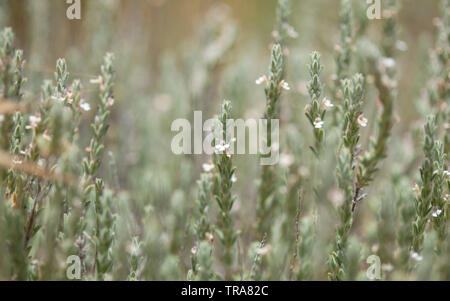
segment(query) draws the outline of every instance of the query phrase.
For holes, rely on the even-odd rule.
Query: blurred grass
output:
[[[201,64],[201,55],[203,47],[202,30],[206,28],[205,16],[213,5],[227,4],[220,9],[227,9],[239,28],[237,44],[225,57],[224,62],[213,73],[212,84],[202,96],[205,108],[204,120],[211,117],[225,98],[232,99],[235,116],[257,118],[262,115],[265,103],[263,89],[254,85],[254,80],[267,71],[277,0],[82,0],[82,20],[67,20],[65,1],[47,0],[2,0],[1,7],[8,7],[9,15],[0,15],[0,26],[11,26],[16,34],[16,46],[24,49],[26,61],[26,75],[30,80],[26,88],[37,93],[43,79],[53,78],[55,61],[61,57],[66,57],[72,78],[81,78],[84,85],[84,95],[88,100],[96,96],[89,90],[89,79],[93,77],[105,52],[114,52],[117,59],[116,106],[111,115],[111,129],[105,142],[117,165],[105,164],[103,172],[106,181],[131,194],[130,214],[134,215],[137,225],[127,224],[131,232],[144,236],[160,235],[169,241],[171,255],[176,254],[182,246],[184,255],[181,260],[187,261],[190,245],[184,238],[195,197],[195,182],[200,171],[201,163],[207,158],[176,157],[169,151],[171,138],[170,123],[176,118],[192,118],[194,107],[190,91],[196,67]],[[306,64],[309,52],[316,50],[321,52],[325,68],[324,82],[331,83],[331,77],[335,70],[334,46],[339,38],[339,1],[330,0],[293,1],[291,22],[300,36],[290,44],[288,81],[295,91],[284,100],[289,109],[284,112],[297,122],[286,130],[286,140],[295,140],[296,144],[290,150],[296,155],[307,150],[308,136],[293,127],[301,129],[306,125],[302,110],[307,101],[301,90],[308,78]],[[411,133],[411,125],[421,117],[415,106],[427,77],[427,59],[429,49],[435,39],[434,18],[438,16],[438,1],[403,0],[400,18],[401,28],[400,39],[406,42],[408,50],[399,56],[400,96],[395,108],[399,118],[394,130],[392,157],[386,162],[378,180],[372,189],[380,191],[385,182],[383,175],[392,171],[399,158],[408,161],[408,137]],[[260,176],[256,157],[238,157],[235,163],[238,167],[236,189],[239,195],[234,211],[237,227],[244,229],[241,246],[246,250],[251,241],[255,210],[256,189],[253,181]],[[368,233],[364,239],[369,245],[376,240],[375,213],[380,202],[367,202],[355,227],[355,234]],[[146,234],[139,224],[145,216],[141,209],[157,210],[157,216],[151,220],[161,232]],[[374,20],[369,22],[371,39],[378,42],[382,21]],[[322,232],[333,230],[335,221],[325,214]],[[300,163],[306,169],[292,173],[309,173],[307,156],[303,156]],[[92,115],[82,119],[82,127],[88,128]],[[81,136],[82,145],[87,145],[88,138]],[[321,171],[324,178],[335,172]],[[328,189],[333,179],[324,179]],[[376,103],[369,103],[368,108],[374,109]],[[382,199],[379,193],[373,199]],[[334,160],[334,151],[329,156]]]

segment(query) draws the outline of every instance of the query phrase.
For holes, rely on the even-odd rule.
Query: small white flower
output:
[[[3,114],[0,114],[0,123],[4,121],[4,117],[5,118]]]
[[[101,76],[96,77],[98,78],[92,79],[90,81],[91,84],[95,84],[102,85],[103,83],[103,77]]]
[[[51,96],[51,99],[56,100],[54,101],[65,102],[66,98],[61,95],[58,93],[59,94],[55,96]]]
[[[411,254],[411,258],[418,262],[423,260],[423,257],[418,254],[419,253],[413,252]]]
[[[395,45],[398,50],[403,52],[408,50],[408,47],[407,43],[401,40],[398,40]]]
[[[67,102],[70,104],[72,104],[74,99],[74,94],[72,92],[68,91],[67,93],[67,97],[65,98],[67,98]]]
[[[15,165],[19,165],[23,163],[18,156],[15,156],[12,161],[13,164]]]
[[[412,192],[416,192],[415,193],[418,198],[420,195],[420,189],[417,183],[415,183],[412,190],[414,191]]]
[[[268,81],[267,77],[265,76],[266,75],[262,76],[256,80],[256,84],[259,85],[263,84],[264,82],[267,86]]]
[[[230,145],[229,144],[225,144],[225,143],[223,140],[220,144],[215,146],[216,151],[220,153],[227,151],[230,147]]]
[[[314,122],[314,127],[317,129],[321,129],[323,127],[324,123],[325,122],[320,119],[322,118],[316,118]]]
[[[291,38],[296,39],[298,36],[298,34],[293,27],[287,24],[286,25],[285,23],[284,28],[286,31],[287,35]]]
[[[280,83],[280,87],[285,90],[288,91],[290,90],[290,86],[289,85],[286,81],[282,80]]]
[[[446,170],[443,172],[445,177],[449,178],[450,176],[450,171]]]
[[[334,106],[331,102],[327,97],[325,97],[322,102],[322,104],[325,108],[327,110],[333,108]]]
[[[214,238],[213,234],[212,234],[208,232],[206,233],[205,234],[205,238],[211,242],[215,239]]]
[[[357,121],[360,127],[367,127],[368,122],[367,118],[364,117],[364,114],[362,114],[359,116]]]
[[[90,111],[91,109],[91,107],[89,103],[82,101],[80,103],[80,108],[85,111]]]
[[[266,246],[261,247],[257,249],[256,254],[257,252],[257,255],[263,256],[269,254],[271,250],[271,249],[270,245],[266,245]]]
[[[204,171],[208,173],[209,172],[213,170],[214,169],[214,165],[213,164],[205,163],[204,165],[203,163],[203,167],[202,165]]]
[[[439,217],[442,212],[442,210],[438,209],[437,209],[433,211],[432,216],[435,218]]]
[[[231,178],[231,182],[233,183],[237,182],[237,178],[235,174],[233,174]]]
[[[41,121],[41,120],[40,116],[36,115],[31,115],[29,118],[30,125],[25,127],[28,129],[35,129]]]
[[[116,100],[112,97],[109,97],[106,104],[107,104],[108,107],[112,107],[114,105],[115,101]]]
[[[52,140],[50,134],[49,136],[48,130],[45,130],[45,131],[42,136],[44,139],[50,142]]]
[[[389,69],[394,68],[396,64],[395,60],[393,58],[385,57],[381,60],[382,65],[385,67]]]
[[[386,263],[388,264],[383,264],[382,266],[382,270],[388,272],[392,272],[394,270],[394,266],[390,263]]]
[[[286,153],[282,153],[280,157],[280,166],[286,168],[290,167],[293,164],[295,160],[294,156],[291,154]]]

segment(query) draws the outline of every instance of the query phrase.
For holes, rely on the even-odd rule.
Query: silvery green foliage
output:
[[[288,38],[296,38],[297,34],[294,29],[289,23],[291,12],[291,0],[279,0],[276,13],[276,17],[275,30],[273,33],[275,40],[275,44],[279,44],[283,47],[287,47],[286,43]]]
[[[288,84],[284,81],[283,76],[284,72],[283,67],[283,56],[281,44],[275,44],[272,49],[271,56],[271,61],[268,76],[261,77],[257,82],[265,85],[266,105],[264,117],[267,121],[267,132],[268,134],[266,144],[268,149],[272,149],[272,120],[280,118],[280,106],[279,102],[283,89],[289,89]],[[262,166],[261,180],[259,189],[260,199],[257,211],[258,218],[259,220],[257,228],[260,238],[269,230],[267,225],[271,223],[270,219],[269,221],[271,209],[276,201],[276,195],[275,186],[276,188],[277,175],[273,167],[269,166]]]
[[[212,247],[209,241],[201,241],[198,248],[198,259],[197,274],[195,278],[195,280],[202,281],[207,281],[214,280],[214,278],[212,270]]]
[[[336,77],[337,85],[338,87],[340,82],[349,76],[349,71],[351,63],[352,50],[353,34],[353,16],[352,5],[350,0],[341,0],[340,27],[340,42],[337,47],[337,55],[336,60],[337,68]]]
[[[234,229],[234,221],[231,213],[233,206],[237,199],[232,193],[232,188],[236,175],[236,167],[233,166],[232,154],[230,152],[227,136],[227,120],[232,119],[231,112],[231,101],[224,101],[222,105],[218,118],[221,130],[221,140],[215,141],[216,151],[213,156],[213,162],[217,171],[214,180],[214,187],[213,194],[218,205],[218,218],[216,230],[217,237],[221,244],[221,256],[225,269],[224,279],[230,280],[232,276],[234,263],[234,254],[236,241],[240,233]]]
[[[352,226],[353,218],[352,214],[355,204],[361,199],[355,199],[354,194],[357,165],[357,149],[360,138],[360,131],[363,115],[361,109],[363,103],[364,93],[364,78],[361,74],[357,74],[351,79],[342,80],[342,93],[344,101],[344,112],[345,112],[342,129],[342,137],[341,146],[338,154],[337,179],[339,187],[344,194],[344,201],[339,210],[340,222],[336,234],[335,249],[331,254],[329,258],[330,271],[329,276],[330,280],[343,280],[345,273],[344,262],[345,264],[345,253],[349,232]]]
[[[440,18],[433,21],[435,10],[433,5],[418,3],[400,14],[400,1],[384,0],[381,20],[368,20],[365,1],[277,1],[257,1],[256,19],[247,19],[256,11],[238,4],[214,5],[199,22],[185,22],[193,5],[163,1],[158,13],[172,15],[170,27],[161,31],[159,18],[147,18],[148,1],[92,1],[83,10],[82,20],[72,26],[53,15],[51,0],[29,1],[3,0],[0,5],[0,26],[13,24],[18,40],[10,27],[0,32],[0,181],[0,280],[69,280],[69,255],[81,260],[81,280],[367,280],[368,256],[377,255],[381,262],[381,280],[449,280],[450,267],[448,229],[450,179],[448,168],[449,138],[449,0],[441,0]],[[167,150],[172,119],[191,116],[193,110],[203,110],[203,119],[211,118],[223,97],[233,98],[233,118],[261,117],[280,120],[279,146],[268,140],[267,146],[280,149],[279,165],[260,167],[252,156],[232,156],[229,133],[223,132],[212,158],[173,155]],[[269,51],[264,44],[273,28],[269,71],[256,82],[264,85],[264,92],[251,84]],[[223,102],[217,122],[223,125],[231,116],[231,103]],[[114,50],[118,59],[114,65],[111,53],[105,56],[99,75],[94,75],[106,50]],[[421,42],[413,41],[414,27],[424,23]],[[187,10],[182,19],[174,18],[173,6]],[[60,33],[49,38],[50,28],[61,29]],[[410,17],[420,9],[423,21]],[[27,21],[20,25],[15,18],[24,15]],[[420,101],[419,107],[410,106],[411,99]],[[248,26],[248,20],[259,22],[257,26]],[[302,190],[302,206],[296,203]],[[293,41],[300,29],[300,40]]]
[[[129,281],[135,281],[139,280],[139,275],[140,269],[143,263],[144,259],[141,248],[141,242],[138,237],[134,237],[132,240],[130,249],[129,254],[130,252],[129,261],[129,270],[130,270],[128,278]]]
[[[445,189],[445,182],[448,177],[444,173],[444,163],[447,157],[443,152],[443,146],[442,142],[436,140],[436,120],[435,116],[429,116],[426,124],[424,128],[424,140],[423,145],[424,159],[420,171],[421,183],[419,187],[416,183],[416,195],[415,206],[417,218],[413,225],[413,240],[411,248],[415,253],[420,253],[422,249],[425,233],[428,225],[431,221],[437,233],[439,241],[443,242],[447,237],[446,223],[448,211],[445,207],[446,200],[443,192]]]
[[[319,156],[325,136],[324,123],[325,125],[325,118],[327,110],[327,106],[331,106],[326,102],[329,102],[325,97],[322,101],[323,85],[321,81],[321,74],[324,68],[321,63],[321,55],[316,51],[311,54],[308,68],[310,76],[310,80],[307,87],[311,102],[305,107],[305,114],[313,128],[313,131],[315,139],[315,145],[311,149],[317,157]]]
[[[211,254],[212,252],[211,245],[214,239],[212,226],[210,222],[209,213],[212,203],[211,204],[212,192],[212,184],[211,180],[212,176],[210,173],[205,172],[201,176],[197,183],[198,187],[198,198],[195,202],[196,210],[195,218],[193,222],[193,230],[195,234],[195,242],[193,247],[191,250],[191,268],[188,273],[188,280],[212,280],[211,264],[212,258]],[[205,164],[206,170],[210,171],[213,167],[213,165]],[[205,245],[209,245],[209,248]]]

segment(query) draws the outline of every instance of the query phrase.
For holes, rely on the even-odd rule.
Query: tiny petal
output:
[[[113,97],[109,97],[107,101],[107,105],[108,107],[112,107],[114,105],[115,101]]]
[[[205,232],[205,237],[208,241],[212,242],[214,239],[214,238],[213,234],[212,234],[208,232],[206,234]]]
[[[413,190],[417,196],[418,198],[420,195],[420,189],[417,183],[415,183],[413,189]]]
[[[314,122],[314,127],[317,129],[321,129],[323,127],[324,123],[320,118],[316,118]]]
[[[267,78],[264,74],[264,76],[262,76],[256,80],[256,84],[259,85],[264,84],[262,83],[267,83]]]
[[[403,52],[408,50],[408,46],[406,42],[401,40],[398,40],[395,45],[398,50]]]
[[[280,82],[280,87],[285,90],[288,91],[290,90],[290,88],[289,84],[285,81],[284,80]]]
[[[220,153],[224,152],[230,148],[230,145],[229,144],[225,144],[225,143],[223,140],[221,143],[215,146],[216,151]]]
[[[359,116],[357,121],[360,127],[367,127],[368,122],[367,118],[364,117],[364,114],[362,114]]]
[[[282,153],[280,157],[280,166],[285,167],[283,168],[287,168],[289,167],[294,163],[295,159],[293,155],[286,153]]]
[[[413,259],[416,261],[422,261],[423,259],[424,258],[417,253],[416,252],[412,252],[411,257]]]
[[[91,109],[90,104],[86,102],[81,102],[80,104],[80,108],[84,110],[85,111],[90,111]]]
[[[102,85],[103,83],[103,77],[101,76],[96,77],[98,78],[92,79],[91,78],[90,83],[93,84],[97,84]]]
[[[325,97],[322,102],[322,106],[326,107],[324,108],[326,109],[330,109],[334,107],[334,106],[331,102],[327,97]]]
[[[233,174],[231,178],[231,182],[233,183],[237,182],[237,178],[235,174]]]
[[[447,170],[443,172],[445,177],[450,178],[450,171]]]
[[[267,245],[263,247],[257,249],[257,251],[256,251],[258,255],[262,256],[266,255],[270,252],[271,248],[270,245]]]
[[[396,64],[395,60],[392,58],[384,57],[381,62],[383,66],[389,69],[394,68]]]
[[[203,163],[203,167],[202,165],[204,171],[208,173],[209,172],[213,170],[214,169],[214,165],[213,164],[205,163],[204,165]]]
[[[442,212],[442,210],[438,209],[436,209],[432,214],[433,217],[436,218],[440,216]]]

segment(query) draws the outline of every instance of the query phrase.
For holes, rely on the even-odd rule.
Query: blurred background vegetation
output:
[[[116,102],[111,119],[111,129],[106,140],[108,155],[102,171],[104,179],[128,200],[126,213],[131,215],[118,231],[126,240],[135,235],[164,246],[164,250],[152,250],[153,262],[163,257],[163,265],[148,273],[148,279],[184,279],[184,274],[189,267],[189,253],[192,243],[189,238],[189,223],[196,194],[196,181],[207,158],[175,156],[169,151],[173,134],[170,130],[171,122],[177,118],[193,119],[193,110],[203,110],[204,119],[212,118],[224,98],[233,102],[233,116],[241,118],[259,118],[264,112],[265,98],[263,89],[255,85],[255,79],[268,71],[277,0],[82,0],[81,20],[68,20],[66,16],[67,3],[61,0],[0,0],[0,27],[11,26],[16,34],[16,46],[23,49],[26,61],[27,100],[36,99],[43,79],[52,79],[56,60],[62,57],[66,58],[71,76],[82,80],[87,101],[96,97],[89,88],[89,80],[95,77],[104,53],[113,52],[117,60]],[[285,150],[295,155],[309,152],[308,147],[312,140],[303,110],[308,101],[305,86],[309,76],[306,65],[312,50],[320,51],[325,68],[323,77],[328,91],[335,68],[334,46],[339,40],[339,0],[293,0],[290,22],[298,34],[298,38],[290,41],[287,79],[293,90],[283,100],[285,118],[293,127],[286,127]],[[403,0],[400,15],[400,38],[408,47],[398,57],[399,97],[393,143],[402,147],[390,149],[390,159],[383,163],[381,178],[401,169],[412,156],[412,148],[420,149],[411,129],[421,129],[423,121],[420,111],[420,101],[424,84],[427,79],[428,51],[434,43],[436,34],[434,19],[439,16],[439,0]],[[252,241],[257,189],[253,183],[259,176],[258,157],[243,156],[236,159],[238,181],[235,190],[239,197],[234,210],[237,226],[243,230],[241,248],[246,250]],[[385,182],[378,181],[371,190],[380,192],[366,202],[355,230],[358,235],[367,230],[368,235],[359,235],[369,248],[378,244],[376,224],[381,197],[392,197],[389,177]],[[367,25],[370,39],[379,45],[383,20],[370,20]],[[296,157],[299,175],[307,178],[310,154]],[[356,18],[365,18],[365,1],[354,1]],[[373,128],[376,112],[373,100],[368,106],[371,110],[368,116]],[[329,231],[333,232],[336,216],[330,219],[322,217]],[[82,121],[84,132],[89,127],[92,115],[87,114]],[[327,198],[335,187],[325,179]],[[144,213],[157,212],[154,220],[144,219]],[[417,162],[410,171],[414,178],[418,176]],[[175,269],[173,262],[181,258],[181,269]],[[323,171],[324,175],[334,175],[335,169]],[[209,56],[216,56],[218,61],[208,61]],[[141,225],[139,220],[145,220],[146,229]],[[85,146],[89,140],[81,135]],[[363,142],[368,140],[363,131]],[[325,278],[319,269],[319,278]]]

